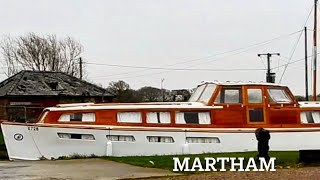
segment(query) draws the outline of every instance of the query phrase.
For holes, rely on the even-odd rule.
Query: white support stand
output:
[[[113,149],[112,148],[112,142],[110,141],[108,141],[107,144],[106,156],[112,156]]]

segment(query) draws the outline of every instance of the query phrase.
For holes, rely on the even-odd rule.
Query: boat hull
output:
[[[54,125],[46,126],[39,124],[9,124],[3,123],[1,125],[7,150],[10,160],[19,159],[24,160],[55,159],[65,156],[72,156],[76,155],[87,156],[139,156],[162,155],[193,154],[228,152],[234,152],[257,151],[257,141],[254,132],[255,128],[227,128],[223,129],[219,128],[195,129],[169,128],[146,128],[114,127],[100,126],[99,128],[90,126],[64,126]],[[275,151],[288,151],[306,149],[320,149],[320,142],[315,140],[320,139],[320,128],[306,128],[302,129],[286,128],[271,128],[270,150]],[[187,138],[197,138],[205,141],[201,142],[188,142]],[[170,138],[169,141],[159,138]],[[87,138],[81,138],[78,134],[82,135]]]

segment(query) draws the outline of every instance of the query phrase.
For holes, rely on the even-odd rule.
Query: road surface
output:
[[[23,180],[40,180],[44,179],[59,180],[72,180],[76,179],[83,180],[88,180],[92,179],[99,180],[112,179],[135,178],[144,177],[161,176],[165,176],[178,175],[169,171],[160,169],[138,167],[126,164],[110,161],[99,159],[76,159],[76,160],[38,161],[0,161],[0,179],[8,179],[12,180],[16,179]]]

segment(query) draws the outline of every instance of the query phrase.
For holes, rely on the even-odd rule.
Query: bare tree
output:
[[[12,76],[10,75],[17,73],[18,69],[18,62],[14,60],[16,59],[15,55],[17,54],[12,53],[13,45],[14,43],[13,39],[8,36],[2,41],[1,46],[2,54],[4,57],[4,63],[7,68],[7,71],[4,73],[8,76]]]
[[[59,39],[54,35],[43,36],[39,36],[33,33],[29,33],[28,35],[24,36],[13,37],[8,36],[3,39],[0,45],[0,49],[4,59],[4,64],[8,67],[6,72],[7,76],[11,76],[21,70],[51,71],[55,71],[64,72],[74,76],[79,76],[79,64],[78,60],[83,50],[83,48],[81,44],[70,37],[67,37],[63,39]]]

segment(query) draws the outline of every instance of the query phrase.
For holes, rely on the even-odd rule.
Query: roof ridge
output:
[[[19,80],[13,85],[12,86],[8,92],[7,91],[7,95],[11,93],[20,82],[24,75],[26,71],[25,70],[21,70],[21,71],[13,76],[11,77],[17,76],[15,75],[21,74],[21,76]]]
[[[8,78],[2,82],[0,82],[0,85],[5,88],[0,88],[0,96],[13,95],[57,95],[61,93],[61,95],[65,93],[69,96],[75,96],[82,95],[86,96],[88,91],[91,95],[89,96],[115,96],[107,90],[107,89],[92,83],[85,80],[82,80],[76,77],[71,75],[64,72],[53,72],[39,71],[21,70],[21,71]],[[45,80],[47,76],[56,80],[60,83],[65,82],[67,83],[62,85],[66,91],[62,93],[57,91],[47,84],[47,80]],[[22,90],[18,87],[21,85],[26,85],[26,91]],[[41,84],[46,84],[46,87],[40,88],[44,85]],[[29,78],[33,81],[26,81],[30,79]],[[39,86],[38,88],[34,86]]]

